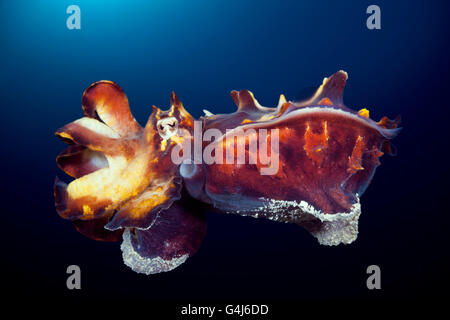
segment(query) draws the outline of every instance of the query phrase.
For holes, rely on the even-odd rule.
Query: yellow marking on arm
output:
[[[161,141],[160,151],[161,149],[161,151],[165,151],[167,144],[167,139],[166,141],[165,139]]]
[[[171,141],[176,143],[177,144],[182,144],[184,142],[184,138],[178,135],[175,135],[171,137],[170,138]]]
[[[145,191],[137,198],[132,200],[129,204],[129,213],[131,218],[135,219],[140,218],[146,215],[149,211],[158,206],[166,202],[169,198],[168,194],[170,190],[176,187],[172,182],[170,182]]]
[[[83,211],[83,215],[88,216],[93,216],[94,212],[92,210],[89,205],[83,205],[82,207]]]
[[[67,138],[68,139],[73,140],[72,136],[69,134],[65,132],[59,132],[58,135],[63,138]]]

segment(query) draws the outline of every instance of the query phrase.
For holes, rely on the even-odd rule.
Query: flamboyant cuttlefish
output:
[[[82,99],[84,117],[59,129],[55,134],[70,146],[56,158],[59,167],[75,179],[67,184],[56,178],[54,190],[56,210],[61,217],[71,220],[78,231],[94,240],[115,241],[124,238],[121,247],[125,264],[137,272],[148,274],[172,270],[197,251],[206,233],[205,209],[220,212],[261,217],[283,222],[297,223],[314,235],[322,245],[349,244],[357,238],[360,210],[360,197],[370,182],[383,153],[391,153],[390,141],[398,132],[399,117],[392,121],[385,116],[378,122],[371,120],[367,109],[354,112],[343,105],[342,95],[347,78],[345,71],[340,71],[325,79],[314,95],[308,101],[288,102],[281,94],[277,108],[261,107],[250,91],[231,91],[231,96],[238,107],[234,113],[214,115],[208,111],[197,121],[187,112],[176,95],[172,93],[169,111],[163,111],[154,106],[146,126],[142,128],[131,114],[126,96],[118,85],[109,81],[100,81],[93,84],[84,92]]]

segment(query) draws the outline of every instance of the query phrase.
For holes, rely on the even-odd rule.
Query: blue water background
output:
[[[435,293],[448,279],[448,222],[449,60],[449,4],[444,1],[376,1],[382,12],[382,30],[367,30],[365,10],[373,1],[0,1],[0,102],[2,224],[3,228],[1,264],[5,287],[19,294],[96,298],[191,299],[292,299],[348,297],[375,298],[420,297]],[[275,106],[281,93],[291,100],[305,97],[328,76],[342,68],[350,74],[343,101],[353,109],[368,108],[372,119],[402,115],[402,133],[393,141],[399,151],[396,157],[383,156],[374,179],[362,198],[359,239],[351,245],[335,247],[319,246],[314,238],[298,226],[235,216],[209,214],[208,234],[199,252],[175,271],[148,277],[136,274],[123,265],[119,245],[92,241],[79,235],[68,222],[58,217],[53,206],[52,186],[55,174],[64,175],[56,168],[55,157],[65,146],[53,136],[56,129],[82,116],[81,94],[92,82],[103,79],[114,80],[126,91],[134,116],[144,125],[151,111],[151,104],[168,109],[170,92],[174,90],[192,115],[199,118],[204,107],[214,113],[229,113],[236,109],[228,93],[235,89],[250,89],[262,105]],[[82,291],[74,292],[65,289],[65,267],[75,263],[82,268]],[[383,291],[368,291],[365,283],[367,266],[372,264],[381,266]],[[67,30],[65,10],[72,3],[81,7],[81,30]]]

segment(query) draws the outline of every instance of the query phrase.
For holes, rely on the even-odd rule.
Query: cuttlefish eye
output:
[[[158,120],[157,125],[157,129],[159,133],[160,136],[165,140],[169,139],[171,137],[177,133],[178,129],[178,120],[174,117],[169,117]]]

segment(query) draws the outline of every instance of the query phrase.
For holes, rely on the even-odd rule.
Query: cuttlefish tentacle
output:
[[[171,98],[171,108],[166,112],[154,107],[145,128],[140,127],[130,112],[126,96],[117,84],[107,81],[93,83],[85,92],[82,101],[85,117],[68,124],[57,131],[55,135],[70,145],[67,149],[57,157],[57,163],[61,169],[76,179],[67,184],[58,179],[55,182],[55,203],[58,213],[64,218],[74,221],[80,220],[84,221],[102,218],[108,230],[116,230],[127,227],[146,229],[153,223],[157,213],[170,207],[173,202],[180,198],[181,180],[178,174],[178,167],[171,163],[170,154],[171,148],[180,141],[174,136],[168,141],[164,140],[158,128],[158,123],[162,118],[171,117],[169,124],[176,122],[182,127],[189,127],[193,120],[173,92]],[[163,143],[168,148],[160,148]]]

